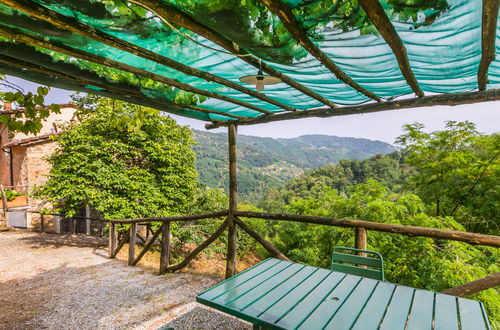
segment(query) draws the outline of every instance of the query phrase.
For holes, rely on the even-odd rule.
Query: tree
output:
[[[498,186],[500,175],[500,134],[486,135],[480,134],[475,128],[474,123],[447,121],[445,130],[430,133],[426,133],[422,124],[416,123],[405,126],[405,133],[397,139],[397,143],[401,145],[407,154],[406,162],[417,169],[409,180],[410,185],[424,201],[432,206],[432,212],[438,216],[454,216],[460,219],[469,230],[480,231],[498,230],[500,203],[500,193]]]
[[[82,122],[68,124],[61,133],[54,138],[60,147],[47,159],[52,166],[47,182],[35,190],[35,197],[52,202],[55,208],[69,216],[73,215],[81,207],[90,205],[106,218],[133,218],[147,216],[166,216],[185,212],[193,203],[197,174],[194,167],[194,154],[191,149],[193,142],[189,128],[177,125],[173,119],[159,115],[158,111],[100,97],[75,97],[76,102],[80,104],[91,104],[88,108],[80,110],[77,114]]]
[[[5,76],[0,74],[0,99],[4,104],[3,109],[5,110],[5,102],[14,103],[23,110],[12,110],[8,113],[0,113],[0,124],[5,124],[11,132],[19,132],[36,134],[42,129],[42,121],[48,117],[51,112],[60,113],[60,106],[53,104],[49,106],[44,106],[45,97],[51,88],[42,86],[38,87],[36,93],[26,92],[19,86],[9,81]]]

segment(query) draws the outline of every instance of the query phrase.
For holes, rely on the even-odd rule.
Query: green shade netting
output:
[[[477,72],[481,55],[481,37],[482,1],[449,0],[445,1],[422,1],[419,10],[411,10],[401,5],[404,1],[381,2],[406,47],[410,64],[421,89],[427,93],[456,93],[477,89]],[[163,3],[174,7],[227,38],[316,93],[339,105],[354,105],[371,101],[367,97],[340,81],[326,68],[295,41],[277,17],[256,0],[163,0]],[[402,75],[395,57],[383,38],[377,33],[355,1],[309,1],[287,0],[300,25],[306,30],[310,39],[348,75],[362,87],[385,99],[414,94]],[[138,5],[124,1],[61,0],[45,0],[36,2],[61,14],[69,16],[113,36],[195,68],[211,73],[240,84],[239,77],[256,73],[256,68],[233,55],[205,48],[173,30],[152,13]],[[0,6],[0,25],[14,27],[48,40],[131,65],[193,86],[237,99],[276,113],[283,112],[281,108],[219,84],[195,77],[80,35],[60,29],[5,6]],[[129,74],[117,72],[89,63],[41,49],[32,52],[43,52],[52,56],[54,62],[72,62],[82,70],[93,71],[102,78],[121,82],[126,81],[154,100],[166,100],[181,104],[195,104],[201,107],[247,117],[261,116],[259,112],[217,99],[193,96]],[[265,94],[281,103],[300,109],[308,109],[325,105],[283,83],[272,86],[266,86]],[[500,62],[496,59],[489,68],[489,88],[498,88],[500,83]],[[185,29],[177,28],[203,45],[222,50],[218,45]],[[202,114],[199,119],[227,120],[231,118],[213,114]],[[498,52],[500,30],[498,26],[496,47]],[[31,62],[37,62],[37,56],[32,57]]]

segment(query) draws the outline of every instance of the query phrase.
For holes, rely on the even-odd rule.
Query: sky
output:
[[[325,118],[308,118],[238,127],[238,134],[277,138],[289,138],[311,134],[321,134],[348,137],[366,138],[373,140],[378,140],[393,144],[397,136],[401,135],[403,125],[415,122],[424,123],[427,132],[443,129],[446,121],[463,121],[467,120],[475,123],[478,130],[483,133],[490,134],[500,131],[500,101],[452,106],[436,106],[402,110],[386,111],[374,113]],[[52,88],[46,99],[46,104],[57,103],[70,103],[70,95],[74,92]],[[186,125],[199,130],[205,130],[205,122],[174,115],[170,115],[181,125]],[[8,77],[10,81],[22,87],[27,91],[34,91],[38,85],[18,78]],[[211,130],[211,132],[226,132],[226,128]]]

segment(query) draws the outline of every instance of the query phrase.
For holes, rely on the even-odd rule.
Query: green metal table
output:
[[[272,329],[358,329],[362,330],[375,329],[456,329],[473,330],[490,329],[484,306],[481,302],[361,277],[272,258],[269,258],[239,274],[226,280],[198,295],[196,301],[252,323],[257,327]]]

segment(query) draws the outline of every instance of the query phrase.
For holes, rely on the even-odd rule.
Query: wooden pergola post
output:
[[[237,152],[236,144],[237,126],[234,124],[230,124],[228,128],[229,174],[229,201],[228,224],[228,249],[227,254],[226,279],[236,274],[237,241],[237,237],[235,216],[235,212],[237,209],[237,197],[238,193],[237,184],[237,160],[236,150]]]

